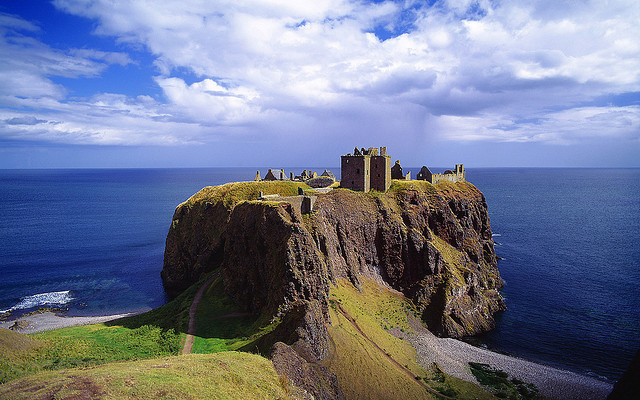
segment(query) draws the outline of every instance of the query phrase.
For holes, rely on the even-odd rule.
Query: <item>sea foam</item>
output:
[[[15,306],[5,310],[0,310],[0,313],[10,312],[16,310],[33,308],[46,305],[63,305],[68,303],[73,300],[69,290],[63,291],[42,293],[23,297],[20,300]]]

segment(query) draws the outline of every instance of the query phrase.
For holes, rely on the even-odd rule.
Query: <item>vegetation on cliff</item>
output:
[[[211,271],[219,265],[222,255],[220,251],[224,241],[223,234],[231,214],[235,207],[240,203],[257,200],[261,191],[265,195],[279,194],[285,196],[297,195],[299,187],[310,189],[305,183],[289,182],[276,182],[261,181],[259,182],[244,182],[230,183],[220,186],[204,188],[176,208],[171,227],[167,237],[165,249],[165,262],[162,272],[162,276],[167,292],[174,296],[179,294],[201,278],[206,272]]]
[[[340,189],[318,196],[312,214],[303,216],[287,202],[255,201],[259,192],[289,195],[296,192],[300,184],[292,182],[249,182],[204,189],[177,208],[167,240],[163,278],[168,291],[177,291],[195,282],[206,272],[221,267],[225,291],[238,305],[255,314],[265,313],[271,316],[284,312],[299,301],[318,302],[323,314],[327,318],[327,293],[338,278],[345,278],[359,288],[361,277],[368,277],[399,290],[412,300],[431,330],[440,335],[458,337],[486,331],[494,326],[493,314],[505,307],[497,290],[501,285],[484,195],[469,183],[443,183],[435,186],[423,181],[395,181],[387,193],[363,193]]]
[[[415,349],[410,344],[390,333],[395,329],[408,332],[413,330],[407,319],[417,314],[412,304],[402,295],[365,278],[358,290],[351,283],[341,280],[331,290],[330,300],[331,306],[331,325],[329,329],[332,348],[329,355],[323,362],[337,377],[339,384],[346,398],[397,399],[437,399],[441,395],[462,399],[492,399],[493,397],[474,384],[457,379],[443,373],[435,365],[418,365]]]
[[[134,329],[118,326],[108,326],[104,324],[95,325],[69,327],[27,336],[1,329],[0,336],[7,339],[7,343],[29,343],[27,345],[10,352],[3,351],[2,362],[0,366],[0,384],[38,372],[80,367],[91,367],[109,362],[159,357],[178,354],[181,344],[181,336],[173,330],[166,330],[154,325],[143,325]],[[7,349],[3,344],[0,349]]]

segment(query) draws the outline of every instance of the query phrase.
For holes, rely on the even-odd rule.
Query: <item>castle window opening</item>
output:
[[[360,174],[360,170],[358,169],[356,169],[356,173],[359,174]]]

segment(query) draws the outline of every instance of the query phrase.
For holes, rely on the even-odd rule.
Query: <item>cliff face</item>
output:
[[[311,344],[320,360],[326,351],[324,323],[329,319],[327,298],[330,285],[339,278],[346,278],[358,287],[363,276],[400,291],[412,300],[431,330],[440,335],[458,337],[483,332],[494,327],[493,314],[505,306],[497,290],[502,284],[497,268],[486,203],[483,194],[469,183],[431,185],[425,182],[411,181],[395,181],[388,193],[362,193],[339,189],[318,197],[312,214],[303,216],[287,202],[256,201],[258,191],[288,195],[297,190],[297,184],[255,182],[224,185],[216,188],[206,188],[177,208],[167,240],[162,278],[169,293],[177,293],[197,281],[204,272],[221,267],[227,294],[236,302],[255,313],[284,316],[295,309],[297,330],[291,340],[302,339]]]
[[[332,278],[346,277],[358,287],[360,275],[367,276],[402,292],[414,302],[430,329],[439,335],[457,337],[479,333],[494,328],[493,313],[505,307],[497,290],[502,284],[498,271],[485,199],[481,192],[469,183],[442,184],[435,187],[425,183],[397,182],[390,191],[383,195],[369,196],[349,191],[335,191],[333,195],[320,198],[316,203],[315,240],[325,258]]]

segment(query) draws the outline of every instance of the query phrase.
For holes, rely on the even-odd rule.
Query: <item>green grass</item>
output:
[[[199,303],[196,314],[196,329],[193,353],[209,353],[247,348],[251,348],[251,343],[272,331],[277,326],[277,321],[272,322],[269,316],[242,315],[247,314],[245,310],[235,304],[224,292],[222,278],[219,277],[206,289]]]
[[[134,329],[96,324],[97,325],[79,326],[59,329],[36,334],[29,338],[30,342],[37,341],[38,345],[10,355],[3,358],[0,367],[0,382],[2,383],[43,370],[53,370],[77,367],[87,367],[116,361],[160,357],[179,353],[182,343],[181,337],[172,330],[164,331],[160,328],[147,325]]]
[[[116,361],[156,358],[180,353],[188,327],[189,308],[198,289],[212,275],[209,274],[172,301],[163,306],[145,313],[101,324],[63,328],[27,336],[4,330],[0,331],[0,353],[2,357],[0,368],[0,384],[37,372],[77,367],[90,367]],[[272,322],[266,315],[260,318],[251,315],[227,316],[236,313],[244,313],[223,293],[222,280],[219,276],[206,290],[199,304],[196,316],[196,334],[193,353],[212,353],[243,348],[252,349],[251,344],[273,330],[279,321]]]
[[[188,312],[196,291],[210,275],[188,289],[171,302],[149,312],[101,324],[63,328],[27,336],[11,332],[12,336],[3,332],[3,336],[8,340],[0,340],[0,351],[3,355],[0,367],[0,383],[9,381],[27,375],[42,371],[76,367],[87,367],[117,361],[161,357],[180,353],[188,325]],[[19,347],[20,351],[15,350],[17,343],[26,343]]]
[[[5,329],[0,329],[0,361],[20,354],[41,346],[42,342],[29,336]]]
[[[192,355],[108,364],[93,368],[66,370],[62,373],[58,372],[42,372],[0,386],[0,398],[22,399],[29,400],[73,398],[137,399],[233,399],[290,399],[294,398],[292,388],[289,383],[278,376],[269,360],[253,354],[233,352],[226,352],[209,355]]]
[[[160,307],[144,313],[120,319],[106,323],[111,326],[121,326],[133,329],[146,325],[156,326],[166,330],[172,329],[177,332],[186,333],[188,329],[189,317],[189,309],[196,293],[199,288],[215,271],[208,274],[183,292],[177,297],[168,303]]]
[[[339,386],[347,399],[356,399],[360,398],[377,399],[385,398],[390,399],[431,399],[435,398],[416,382],[390,363],[388,359],[355,330],[353,326],[340,315],[332,312],[332,319],[336,324],[328,330],[335,348],[330,357],[323,361],[330,371],[336,373]],[[392,350],[391,346],[386,345],[386,349]]]
[[[190,207],[197,203],[208,202],[213,204],[221,202],[228,209],[232,208],[241,201],[254,200],[258,200],[260,190],[266,195],[273,194],[279,194],[282,196],[293,196],[298,195],[298,188],[311,189],[309,186],[302,182],[280,181],[263,181],[255,182],[235,182],[213,187],[205,187],[178,207],[185,206]]]

